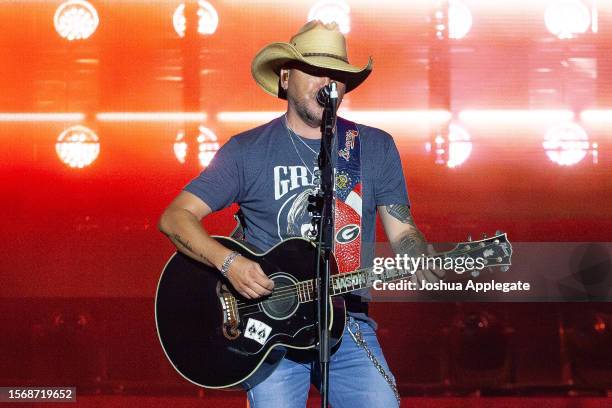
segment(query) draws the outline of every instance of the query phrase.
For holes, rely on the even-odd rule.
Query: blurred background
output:
[[[455,242],[501,229],[515,242],[612,242],[612,156],[612,0],[560,0],[264,1],[0,0],[0,136],[1,224],[4,237],[0,250],[0,385],[77,385],[79,404],[163,406],[245,406],[244,395],[200,390],[175,373],[163,354],[155,330],[153,303],[158,277],[174,247],[155,227],[162,210],[190,179],[197,175],[231,136],[281,115],[286,105],[262,92],[251,78],[250,63],[257,51],[270,42],[287,40],[310,18],[338,22],[347,38],[351,63],[362,66],[371,54],[375,62],[373,73],[361,87],[346,96],[339,115],[391,132],[400,151],[415,219],[430,241]],[[379,336],[407,405],[432,407],[491,406],[605,406],[612,383],[612,304],[605,303],[438,303],[406,302],[372,304],[372,315],[379,323]],[[214,234],[228,234],[233,227],[233,207],[207,218],[204,225]],[[596,268],[597,280],[610,275],[610,257]]]

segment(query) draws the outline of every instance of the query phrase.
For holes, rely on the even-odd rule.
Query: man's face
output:
[[[342,75],[335,71],[319,69],[308,66],[293,66],[281,70],[281,86],[286,89],[287,99],[291,108],[296,112],[305,123],[312,127],[320,127],[322,119],[323,109],[316,100],[316,96],[319,90],[328,84],[332,81],[336,82],[338,94],[338,105],[342,101],[346,88],[345,83],[346,81]]]

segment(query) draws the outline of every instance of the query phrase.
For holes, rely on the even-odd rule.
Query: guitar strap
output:
[[[361,231],[362,201],[361,176],[361,155],[359,131],[355,123],[338,117],[336,122],[338,139],[338,156],[336,161],[334,193],[334,251],[339,273],[351,272],[360,268],[362,237]],[[229,236],[237,240],[244,240],[246,225],[242,212],[240,208],[234,217],[238,224]]]
[[[333,251],[336,258],[339,273],[346,273],[359,269],[361,261],[362,229],[361,221],[362,213],[361,154],[359,132],[356,123],[337,117],[337,144],[338,154],[336,165],[334,192],[334,247]]]
[[[241,241],[245,240],[245,236],[246,224],[242,210],[239,208],[237,212],[234,214],[234,218],[237,224],[230,234],[230,237],[236,240]]]

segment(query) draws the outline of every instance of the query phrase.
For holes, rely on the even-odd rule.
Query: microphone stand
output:
[[[330,329],[330,303],[329,290],[331,266],[331,254],[333,247],[333,203],[334,181],[335,177],[332,156],[334,132],[336,121],[336,113],[338,102],[338,95],[335,82],[330,82],[330,92],[325,95],[323,118],[321,126],[322,137],[318,163],[320,174],[321,187],[317,196],[312,197],[314,220],[318,221],[318,233],[316,279],[317,298],[319,367],[321,376],[321,384],[320,388],[322,408],[328,408],[329,374],[330,346],[329,341]]]

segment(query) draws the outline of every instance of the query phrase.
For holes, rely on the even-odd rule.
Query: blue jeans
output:
[[[331,356],[329,375],[330,388],[329,401],[333,408],[391,408],[399,406],[390,386],[385,380],[368,357],[364,349],[357,344],[348,331],[349,326],[355,333],[355,324],[359,325],[360,330],[368,347],[390,376],[395,381],[389,369],[373,329],[367,322],[354,319],[349,316],[340,347],[335,354]],[[284,358],[274,372],[265,380],[248,391],[248,397],[251,408],[305,408],[311,381],[318,387],[319,376],[317,363],[300,363]]]

